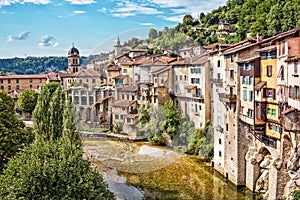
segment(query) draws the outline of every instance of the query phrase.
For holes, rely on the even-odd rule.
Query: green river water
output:
[[[147,143],[139,143],[121,142],[104,140],[91,141],[84,141],[84,148],[86,157],[91,160],[93,164],[101,173],[108,184],[111,191],[113,191],[118,199],[138,200],[143,199],[180,199],[185,200],[194,199],[199,200],[203,199],[212,200],[214,199],[219,200],[241,200],[239,199],[253,200],[257,199],[255,195],[245,188],[238,188],[218,173],[207,163],[201,161],[195,156],[186,155],[163,147],[152,146]]]

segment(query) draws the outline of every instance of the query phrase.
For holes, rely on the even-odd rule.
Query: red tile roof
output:
[[[17,75],[13,74],[15,75],[2,75],[1,74],[0,79],[47,79],[47,74],[35,74],[21,75]]]
[[[113,105],[115,107],[128,107],[133,104],[136,103],[136,100],[118,100],[114,102]]]
[[[113,77],[113,79],[124,79],[128,77],[128,75],[120,75]]]

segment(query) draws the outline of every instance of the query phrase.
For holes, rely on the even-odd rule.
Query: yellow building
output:
[[[261,88],[262,96],[264,98],[265,106],[265,120],[266,124],[265,131],[265,135],[273,138],[280,139],[281,128],[280,124],[278,120],[278,109],[277,86],[277,54],[276,45],[272,46],[268,46],[259,50],[261,58],[261,81],[266,84]]]

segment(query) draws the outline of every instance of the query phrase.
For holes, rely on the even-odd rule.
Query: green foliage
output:
[[[69,139],[71,144],[75,145],[76,146],[81,146],[82,144],[79,134],[74,115],[75,115],[75,110],[74,112],[73,105],[70,97],[67,102],[66,100],[63,116],[63,124],[62,139],[65,140]]]
[[[3,199],[114,199],[113,194],[109,191],[100,174],[90,167],[90,163],[82,158],[82,150],[68,142],[60,142],[56,141],[50,142],[42,140],[37,140],[33,145],[29,147],[15,159],[10,161],[4,172],[0,177],[0,198]]]
[[[208,159],[209,159],[213,157],[213,128],[209,125],[202,129],[196,129],[193,134],[192,133],[188,139],[188,142],[187,153],[198,155],[203,158]]]
[[[292,194],[293,200],[300,200],[300,190],[296,190],[292,192]]]
[[[151,28],[148,34],[148,37],[150,41],[151,41],[158,37],[158,33],[156,29]]]
[[[14,157],[16,153],[20,151],[26,146],[32,142],[34,137],[33,136],[31,129],[25,129],[25,124],[21,120],[17,119],[14,107],[14,102],[12,98],[4,91],[0,89],[0,173],[4,166],[10,158]]]
[[[25,112],[32,114],[32,113],[35,108],[37,102],[38,96],[38,94],[32,89],[26,89],[28,90],[24,90],[19,97],[17,102],[19,107]]]
[[[117,134],[120,134],[123,130],[123,123],[122,122],[118,122],[115,126],[115,130]]]
[[[41,94],[39,95],[36,107],[33,113],[34,130],[36,134],[41,135],[47,140],[55,140],[58,138],[60,138],[63,131],[63,123],[64,101],[64,96],[61,89],[60,85],[57,83],[48,83],[42,87]]]
[[[181,115],[180,111],[175,107],[174,108],[173,101],[171,100],[167,100],[164,105],[159,107],[158,110],[156,110],[148,105],[145,107],[141,106],[139,109],[138,120],[139,120],[138,125],[141,131],[144,131],[147,136],[148,136],[148,140],[153,143],[158,144],[160,145],[165,144],[166,140],[164,133],[165,134],[169,135],[172,140],[174,138],[179,128],[179,126]]]
[[[166,121],[164,127],[165,131],[166,129],[167,134],[171,136],[171,138],[174,138],[177,133],[177,132],[179,128],[180,121],[181,115],[181,113],[178,108],[175,107],[172,100],[167,100],[169,101],[166,101],[163,107],[164,112],[165,110],[165,115]]]

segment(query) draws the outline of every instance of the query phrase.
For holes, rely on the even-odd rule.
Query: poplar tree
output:
[[[60,137],[62,133],[63,128],[62,127],[63,121],[63,117],[64,99],[60,85],[57,83],[49,83],[42,87],[41,94],[39,95],[36,107],[33,113],[34,130],[36,134],[42,136],[47,140],[54,140]]]

